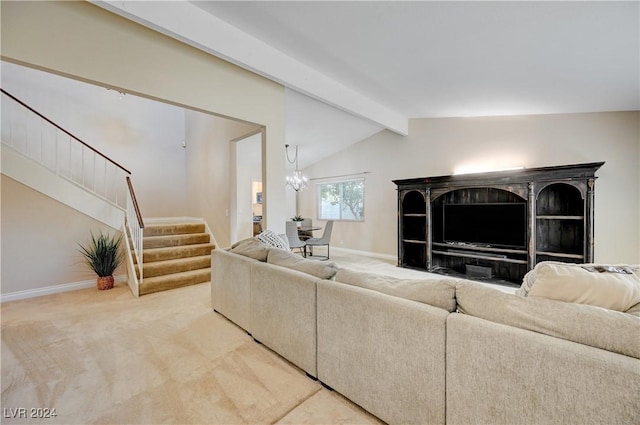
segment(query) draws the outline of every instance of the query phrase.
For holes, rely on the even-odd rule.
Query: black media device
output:
[[[527,218],[526,203],[482,203],[460,204],[443,204],[443,236],[444,242],[463,245],[467,244],[471,245],[510,248],[526,248]]]

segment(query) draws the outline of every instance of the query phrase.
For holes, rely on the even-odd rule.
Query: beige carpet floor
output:
[[[258,424],[375,424],[378,420],[338,394],[328,390],[273,352],[255,342],[242,330],[210,309],[210,283],[197,285],[134,298],[127,287],[120,285],[109,291],[87,289],[6,303],[1,305],[1,399],[3,424]],[[55,409],[57,416],[46,420],[30,417],[32,408]],[[20,415],[20,408],[26,409],[26,418],[14,417]]]
[[[328,390],[273,352],[255,342],[243,330],[210,309],[210,282],[134,298],[126,286],[120,285],[109,291],[87,289],[6,303],[0,306],[1,332],[1,424],[7,424],[279,424],[377,424],[378,420],[338,394]],[[345,267],[403,278],[422,278],[425,272],[397,268],[394,261],[362,256],[332,248],[332,260]],[[32,408],[55,409],[57,416],[46,420],[30,417]]]

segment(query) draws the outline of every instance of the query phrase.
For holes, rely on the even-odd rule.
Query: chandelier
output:
[[[288,151],[289,145],[286,143],[285,147],[287,159],[288,163],[295,164],[295,169],[292,175],[286,177],[286,185],[294,189],[296,192],[304,189],[307,187],[308,179],[301,172],[298,168],[298,145],[295,146],[295,156],[293,160],[290,159]]]

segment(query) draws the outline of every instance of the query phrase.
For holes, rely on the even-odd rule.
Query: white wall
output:
[[[253,188],[254,181],[261,181],[262,174],[261,159],[261,150],[262,134],[259,133],[233,143],[236,143],[236,199],[237,233],[235,237],[230,240],[231,243],[253,236],[253,204],[255,200]]]
[[[3,295],[19,291],[26,291],[56,285],[75,283],[96,279],[96,275],[83,262],[83,257],[78,251],[78,243],[87,246],[91,232],[97,235],[101,231],[107,234],[115,235],[119,233],[105,225],[10,178],[2,174],[1,181],[2,202],[1,207],[1,218],[2,236],[1,241],[2,259],[0,291]],[[126,274],[126,269],[122,265],[114,275]]]
[[[1,2],[2,60],[101,86],[113,88],[142,97],[264,125],[266,134],[263,152],[265,195],[265,217],[284,228],[285,210],[285,191],[282,183],[285,173],[285,160],[282,151],[284,136],[284,88],[278,84],[104,10],[87,2]],[[193,195],[184,187],[200,177],[189,168],[199,160],[189,161],[181,145],[182,138],[178,138],[175,145],[154,149],[150,159],[140,154],[134,154],[135,161],[159,161],[163,167],[171,160],[183,162],[184,177],[173,177],[153,187],[170,186],[183,178],[182,191],[175,191],[175,197],[162,196],[159,204],[149,207],[150,200],[142,200],[143,215],[166,215],[181,214],[186,203],[184,214],[202,216],[214,227],[219,221],[225,227],[224,209],[217,204],[209,209],[203,209],[201,203],[210,201],[209,193],[194,190]],[[55,221],[45,222],[29,227],[29,216],[16,213],[2,218],[2,242],[4,247],[6,229],[17,227],[25,237],[7,239],[7,248],[19,253],[29,252],[33,242],[43,238],[42,246],[51,247],[58,243],[55,231],[50,234],[42,229],[53,227],[73,235],[78,228],[84,233],[90,225],[81,220]],[[3,285],[13,291],[28,288],[37,280],[39,285],[58,284],[57,267],[65,267],[65,260],[42,263],[30,269],[22,263],[13,263],[3,252],[2,263]],[[120,136],[124,134],[137,135],[138,128],[98,122],[105,131],[109,144],[121,142]],[[207,171],[228,176],[228,155],[217,156],[210,151],[211,164],[202,164],[218,168]],[[226,192],[227,205],[229,187],[224,179],[218,183]],[[20,208],[20,205],[7,205],[2,193],[2,208]],[[48,275],[52,277],[47,283],[34,277]],[[134,174],[133,180],[136,187],[143,185]],[[41,214],[38,219],[46,220],[47,214]],[[62,280],[76,279],[69,275]],[[159,125],[159,120],[147,117]],[[21,279],[11,281],[17,275]]]
[[[185,135],[184,109],[131,95],[120,98],[118,92],[111,90],[2,61],[1,66],[1,81],[4,89],[85,142],[132,172],[131,177],[141,210],[145,217],[186,216],[186,184],[185,153],[182,145]]]
[[[235,211],[235,201],[236,181],[235,160],[232,156],[231,149],[231,140],[255,130],[256,126],[209,115],[193,111],[186,111],[186,120],[188,211],[190,216],[201,217],[207,221],[219,245],[223,247],[229,246],[231,242],[231,229],[236,226]]]
[[[228,241],[229,227],[229,177],[230,169],[229,150],[230,140],[255,128],[256,126],[183,109],[130,95],[118,100],[117,93],[94,86],[11,64],[2,62],[2,87],[132,171],[135,188],[144,217],[190,216],[205,217],[218,241]],[[94,277],[80,262],[75,241],[84,242],[90,231],[108,230],[106,226],[3,175],[2,200],[2,294],[89,279]],[[251,188],[251,173],[247,187],[247,203]],[[261,179],[258,154],[256,178]],[[36,258],[44,258],[36,268],[32,267]],[[191,117],[187,132],[186,125],[187,117]],[[254,148],[261,150],[259,139]],[[181,144],[186,141],[186,150]],[[190,184],[187,189],[187,174]]]
[[[414,119],[410,121],[408,136],[402,137],[383,131],[343,151],[304,170],[307,177],[314,178],[371,171],[366,177],[365,196],[365,223],[337,222],[334,226],[332,245],[376,253],[397,255],[397,200],[394,179],[448,175],[463,167],[472,168],[479,171],[517,166],[538,167],[602,161],[607,162],[597,173],[595,196],[595,260],[601,262],[640,263],[640,112],[634,112],[577,114],[468,118],[430,119]],[[313,184],[310,190],[300,193],[298,211],[304,216],[317,218],[315,188]]]
[[[263,182],[265,186],[265,217],[283,232],[286,214],[285,191],[282,184],[285,174],[285,159],[282,153],[285,129],[284,120],[284,88],[280,85],[171,38],[158,33],[86,2],[1,2],[2,50],[3,59],[86,81],[178,105],[263,125],[266,129],[266,141],[263,147]]]

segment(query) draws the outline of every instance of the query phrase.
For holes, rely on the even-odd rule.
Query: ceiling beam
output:
[[[110,1],[89,0],[93,4],[223,59],[311,97],[354,115],[373,122],[391,131],[401,135],[408,135],[408,117],[394,111],[380,104],[285,54],[256,38],[236,28],[185,0],[165,2]]]

